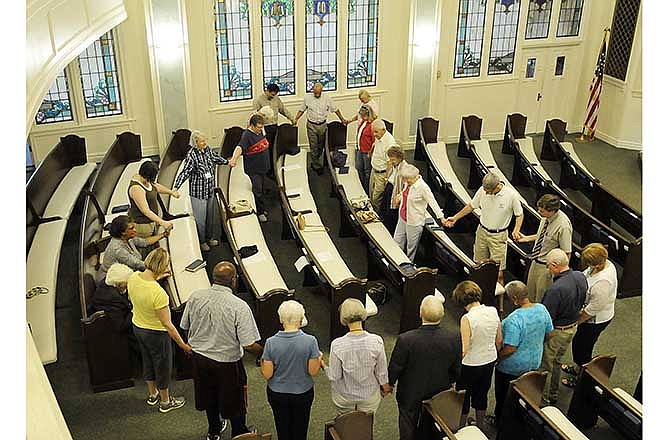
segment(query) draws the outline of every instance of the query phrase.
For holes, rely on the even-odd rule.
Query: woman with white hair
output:
[[[427,210],[429,205],[436,216],[438,216],[441,223],[446,226],[446,221],[444,214],[427,183],[421,178],[418,168],[410,164],[406,164],[400,172],[403,183],[402,191],[394,198],[394,204],[399,206],[399,216],[394,235],[394,239],[407,255],[410,260],[414,261],[418,246],[426,219],[431,217]]]
[[[312,403],[314,399],[314,382],[312,377],[317,375],[321,366],[322,355],[319,350],[316,338],[303,332],[300,328],[306,324],[304,307],[296,301],[290,300],[282,303],[278,309],[279,318],[284,330],[267,339],[262,357],[261,372],[268,382],[267,391],[268,401],[272,409],[279,440],[306,440]]]
[[[92,301],[92,307],[94,311],[104,311],[109,316],[111,324],[118,332],[132,335],[132,304],[129,299],[127,293],[127,286],[129,277],[133,274],[133,270],[129,267],[120,263],[113,263],[106,271],[106,275],[104,279],[96,289],[93,294]]]
[[[201,131],[193,130],[191,137],[191,147],[185,158],[182,170],[177,177],[174,186],[178,190],[185,180],[189,179],[189,192],[191,199],[193,214],[196,221],[201,250],[206,252],[210,250],[210,246],[217,246],[220,242],[213,236],[218,228],[214,228],[215,200],[214,202],[215,165],[228,165],[228,160],[222,157],[208,146],[206,137]]]
[[[332,341],[330,352],[330,368],[322,360],[322,367],[331,382],[331,390],[333,402],[337,408],[339,414],[356,410],[374,414],[378,408],[382,397],[389,394],[392,390],[388,383],[387,361],[382,338],[363,329],[363,322],[367,316],[365,306],[360,300],[353,298],[346,298],[340,306],[340,323],[350,329],[347,334]]]
[[[368,91],[364,89],[361,89],[358,94],[358,98],[362,105],[366,105],[370,107],[374,115],[375,120],[379,115],[379,107],[378,103],[374,100]],[[345,124],[348,124],[357,120],[360,124],[361,119],[361,115],[358,113],[348,120],[345,120]]]

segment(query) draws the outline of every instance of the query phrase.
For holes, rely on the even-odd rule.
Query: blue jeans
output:
[[[193,214],[197,225],[197,229],[200,243],[204,243],[213,237],[214,233],[214,207],[215,209],[214,197],[210,197],[207,199],[202,199],[191,197],[191,202]]]
[[[371,163],[371,159],[369,158],[367,153],[363,153],[357,149],[355,156],[355,167],[358,173],[360,180],[365,192],[369,194],[369,186],[371,170],[372,170]]]

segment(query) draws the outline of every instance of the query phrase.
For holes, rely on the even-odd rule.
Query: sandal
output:
[[[565,386],[569,388],[575,388],[577,383],[577,379],[574,377],[566,377],[568,378],[563,378],[561,379],[561,383]]]
[[[466,425],[469,426],[476,425],[476,419],[472,417],[468,417],[467,420]]]
[[[567,374],[574,376],[578,376],[578,372],[575,366],[574,365],[562,364],[561,367],[561,371],[562,371]]]

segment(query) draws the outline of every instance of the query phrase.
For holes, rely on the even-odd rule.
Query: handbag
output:
[[[252,209],[251,205],[249,201],[245,199],[240,199],[230,204],[229,208],[232,213],[237,215],[241,214],[245,214],[252,213]]]
[[[332,161],[333,167],[338,168],[344,167],[346,164],[347,154],[342,152],[338,150],[337,150],[332,153]]]
[[[371,210],[360,210],[356,212],[356,216],[359,221],[363,224],[372,223],[370,222],[380,221],[380,220],[375,211]]]
[[[313,225],[307,224],[305,216],[301,213],[297,213],[296,220],[297,224],[300,231],[311,232],[328,232],[329,229],[327,227],[320,225]]]

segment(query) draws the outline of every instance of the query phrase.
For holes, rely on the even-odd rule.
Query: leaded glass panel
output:
[[[378,0],[348,0],[349,9],[348,28],[348,54],[347,77],[347,87],[351,88],[367,86],[374,86],[376,82],[377,52],[378,20]]]
[[[609,47],[607,54],[605,69],[605,74],[625,82],[635,33],[641,0],[617,0],[612,23],[611,36],[609,40]]]
[[[261,5],[262,13],[263,75],[264,84],[274,83],[278,85],[280,90],[279,95],[295,94],[295,60],[294,37],[294,0],[263,0]]]
[[[68,78],[64,69],[58,75],[48,91],[35,117],[36,125],[58,122],[69,121],[73,120],[73,116],[69,94]]]
[[[87,48],[79,57],[80,76],[87,118],[107,116],[122,114],[122,106],[113,35],[112,31],[108,31]]]
[[[215,40],[217,60],[219,96],[221,102],[252,99],[252,78],[248,0],[216,0],[214,6],[216,41]]]
[[[507,74],[513,73],[513,67],[520,9],[520,0],[496,0],[495,5],[492,36],[488,70],[488,75]]]
[[[528,39],[534,39],[547,38],[548,36],[551,17],[552,4],[552,0],[530,0],[527,19],[525,38]]]
[[[484,30],[486,10],[486,0],[461,0],[459,7],[459,15],[457,31],[456,48],[456,55],[454,73],[454,78],[479,76],[481,63]]]
[[[323,90],[336,90],[337,56],[337,0],[306,0],[306,90],[310,92],[317,81],[323,85]]]
[[[583,6],[583,0],[561,0],[557,32],[557,37],[576,36],[579,34],[580,24]]]

